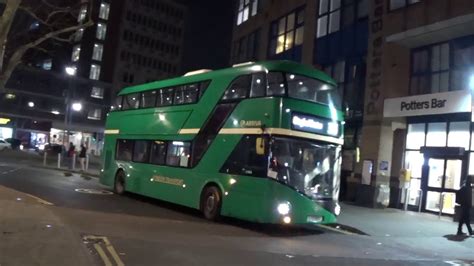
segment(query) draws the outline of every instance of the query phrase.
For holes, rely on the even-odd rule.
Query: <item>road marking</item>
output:
[[[88,194],[106,195],[113,195],[113,192],[105,190],[91,189],[75,189],[76,192]]]
[[[54,204],[48,201],[42,199],[36,196],[29,194],[25,193],[27,196],[34,199],[38,202],[45,205],[51,206],[55,205]]]
[[[339,229],[330,227],[330,226],[325,225],[321,224],[316,225],[323,228],[324,228],[328,230],[344,234],[349,235],[357,235],[355,234],[354,233]]]
[[[110,260],[107,256],[106,254],[100,245],[96,243],[95,245],[94,243],[94,247],[101,258],[106,266],[112,266],[112,264]]]
[[[106,266],[113,265],[111,261],[102,247],[101,244],[105,245],[106,250],[107,250],[117,266],[124,266],[123,262],[120,258],[118,254],[113,246],[106,236],[102,236],[88,235],[83,237],[83,240],[88,241],[96,241],[96,243],[94,243],[94,247]]]

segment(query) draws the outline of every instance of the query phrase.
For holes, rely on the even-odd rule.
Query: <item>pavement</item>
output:
[[[474,265],[474,238],[455,237],[456,224],[446,217],[439,218],[435,215],[414,213],[391,209],[370,209],[344,204],[338,225],[303,228],[283,227],[255,224],[228,218],[219,223],[208,222],[195,210],[135,195],[118,196],[111,193],[109,189],[99,184],[97,178],[87,178],[78,174],[67,176],[61,171],[41,168],[21,160],[11,160],[10,154],[0,154],[0,265],[254,265]]]

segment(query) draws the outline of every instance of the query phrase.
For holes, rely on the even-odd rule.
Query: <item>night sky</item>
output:
[[[188,6],[188,15],[187,24],[185,30],[185,38],[183,64],[183,72],[206,68],[213,69],[217,69],[229,66],[234,11],[233,10],[233,0],[179,0]]]

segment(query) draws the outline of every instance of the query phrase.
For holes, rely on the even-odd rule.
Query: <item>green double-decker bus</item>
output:
[[[216,71],[194,71],[181,77],[124,88],[119,94],[107,120],[105,134],[104,162],[100,182],[111,187],[118,194],[130,192],[201,210],[207,219],[214,220],[222,215],[260,223],[285,224],[333,223],[340,211],[338,202],[341,149],[343,141],[343,115],[340,109],[341,101],[334,81],[318,70],[289,61],[270,61],[255,63],[251,62]]]

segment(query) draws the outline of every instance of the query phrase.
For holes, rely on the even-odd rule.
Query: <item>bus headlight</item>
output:
[[[334,214],[337,216],[339,216],[341,212],[341,208],[339,204],[337,202],[336,205],[334,209]]]
[[[287,201],[286,203],[281,203],[277,206],[277,210],[279,214],[284,215],[285,215],[289,214],[290,210],[290,205]]]

